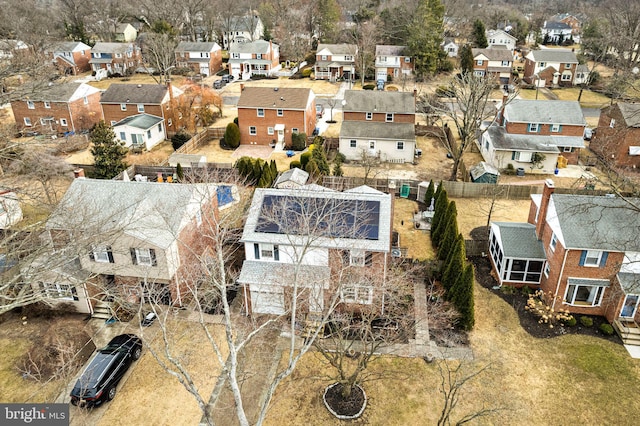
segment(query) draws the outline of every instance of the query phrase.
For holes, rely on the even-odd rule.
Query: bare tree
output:
[[[360,150],[360,156],[358,160],[361,167],[363,171],[364,182],[365,186],[370,178],[375,178],[378,174],[380,172],[378,168],[381,163],[379,153],[374,152],[370,152],[370,150],[364,148]]]
[[[165,33],[149,33],[145,38],[143,49],[143,58],[155,71],[160,73],[162,80],[158,83],[164,84],[166,80],[170,78],[170,71],[175,65],[175,49],[177,45],[177,41],[172,35]]]
[[[373,19],[362,22],[358,22],[356,27],[350,35],[352,39],[358,47],[357,55],[358,67],[360,71],[361,79],[361,83],[364,87],[365,78],[369,71],[375,68],[375,49],[378,42],[378,27],[379,19],[375,16]]]

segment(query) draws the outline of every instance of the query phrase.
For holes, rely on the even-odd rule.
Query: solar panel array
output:
[[[379,236],[380,202],[368,200],[348,200],[332,198],[317,198],[283,195],[265,195],[256,227],[256,232],[276,234],[301,235],[308,235],[338,238],[378,240]]]

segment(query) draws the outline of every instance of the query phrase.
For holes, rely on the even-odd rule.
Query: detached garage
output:
[[[251,285],[250,288],[252,312],[263,314],[282,315],[285,313],[284,300],[284,296],[282,287],[263,286],[257,285]]]

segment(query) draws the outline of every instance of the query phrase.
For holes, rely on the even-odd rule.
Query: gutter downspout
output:
[[[557,300],[559,289],[560,282],[564,274],[564,271],[568,254],[569,250],[567,249],[566,248],[563,261],[562,266],[558,280],[556,284],[556,290],[554,296],[553,302],[551,307],[553,311],[554,309],[555,311],[555,305]]]

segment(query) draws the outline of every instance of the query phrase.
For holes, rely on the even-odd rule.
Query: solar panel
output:
[[[280,234],[325,236],[339,238],[379,240],[380,201],[369,201],[347,200],[332,198],[318,198],[282,195],[265,195],[256,227],[256,232]]]

